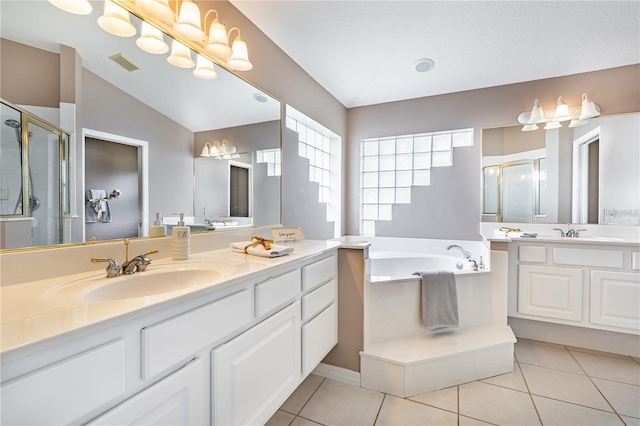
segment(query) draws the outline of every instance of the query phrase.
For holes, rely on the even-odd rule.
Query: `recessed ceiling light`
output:
[[[430,71],[434,66],[435,65],[433,60],[429,58],[421,58],[414,62],[414,67],[416,71],[422,73]]]
[[[254,99],[259,102],[264,103],[268,101],[267,97],[264,94],[260,93],[255,93],[253,96]]]

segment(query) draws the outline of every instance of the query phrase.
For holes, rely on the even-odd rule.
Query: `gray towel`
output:
[[[459,324],[457,294],[455,276],[452,271],[444,271],[427,271],[417,272],[412,275],[421,275],[422,283],[422,317],[423,325],[432,330],[445,327],[457,327]]]
[[[85,191],[86,206],[85,204],[85,222],[89,223],[100,222],[107,223],[111,222],[110,208],[107,199],[107,192],[104,190],[98,190],[94,189]]]

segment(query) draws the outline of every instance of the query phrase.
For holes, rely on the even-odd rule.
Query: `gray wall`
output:
[[[403,101],[349,109],[348,114],[349,129],[347,143],[346,194],[346,234],[359,234],[359,208],[360,198],[359,183],[360,175],[359,144],[361,139],[367,138],[467,128],[474,128],[474,147],[454,149],[454,167],[433,170],[431,187],[413,188],[412,205],[394,206],[392,222],[376,222],[376,233],[382,236],[407,236],[430,238],[478,239],[481,213],[481,128],[516,124],[518,113],[530,110],[536,97],[544,109],[554,108],[558,96],[562,95],[568,105],[580,105],[583,91],[600,106],[604,115],[640,111],[640,64],[588,73]]]
[[[193,205],[193,133],[85,69],[82,75],[82,103],[83,107],[81,127],[141,140],[149,141],[149,220],[152,224],[154,212],[161,212],[162,216],[167,216],[174,212],[183,212],[188,216],[192,215]]]

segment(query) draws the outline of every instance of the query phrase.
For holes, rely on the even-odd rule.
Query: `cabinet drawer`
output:
[[[336,305],[334,302],[316,317],[302,327],[302,360],[303,376],[311,372],[320,362],[333,347],[337,342],[337,316]]]
[[[1,405],[1,424],[69,424],[84,415],[124,393],[125,389],[125,343],[121,339],[104,345],[6,383],[0,391]]]
[[[303,279],[303,291],[307,291],[312,288],[335,277],[336,269],[336,260],[334,255],[325,259],[303,267],[302,269]]]
[[[541,246],[528,246],[520,245],[518,249],[518,260],[522,262],[541,263],[546,263],[546,248]]]
[[[151,377],[189,357],[207,345],[211,344],[247,324],[252,319],[251,304],[251,295],[249,290],[241,291],[155,325],[143,329],[141,333],[142,355],[142,377],[146,379]]]
[[[203,361],[197,358],[181,369],[146,389],[89,423],[91,425],[127,425],[131,424],[152,425],[170,424],[181,425],[203,425]]]
[[[294,299],[301,292],[300,277],[300,271],[296,270],[270,279],[255,286],[255,302],[256,304],[255,313],[257,317],[261,316],[281,306]]]
[[[302,321],[304,322],[311,318],[335,300],[336,296],[336,284],[335,280],[331,280],[319,288],[314,290],[310,293],[303,296],[302,299]]]

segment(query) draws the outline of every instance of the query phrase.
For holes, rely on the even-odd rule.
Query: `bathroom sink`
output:
[[[117,300],[149,296],[180,290],[213,281],[218,278],[221,274],[216,271],[199,269],[189,269],[187,270],[175,270],[165,271],[161,273],[139,273],[131,275],[108,279],[105,278],[104,283],[92,288],[91,290],[83,294],[82,299],[89,302],[97,302]]]
[[[230,272],[235,267],[220,263],[204,263],[173,265],[151,265],[148,271],[111,278],[106,278],[103,272],[63,283],[48,291],[44,296],[57,298],[70,297],[90,302],[105,302],[151,296],[187,289],[213,282]]]

